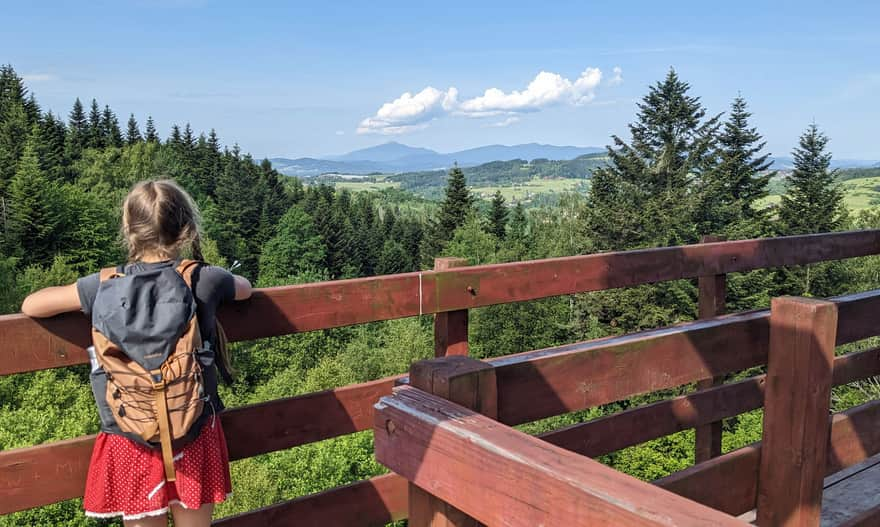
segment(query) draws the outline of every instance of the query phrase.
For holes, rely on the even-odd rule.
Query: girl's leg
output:
[[[159,514],[161,515],[151,516],[134,520],[123,520],[124,527],[167,527],[168,523],[167,518],[167,514]]]
[[[198,509],[187,509],[178,504],[173,504],[171,509],[175,527],[209,527],[211,522],[214,504],[206,504]]]

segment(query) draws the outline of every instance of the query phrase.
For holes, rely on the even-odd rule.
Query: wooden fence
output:
[[[256,290],[252,300],[227,307],[219,314],[233,342],[419,315],[435,315],[435,351],[438,356],[467,353],[467,309],[484,306],[679,279],[700,279],[700,316],[715,316],[723,309],[724,274],[880,254],[880,231],[873,230],[768,239],[725,242],[469,267],[456,259],[440,259],[431,271]],[[766,362],[768,335],[766,311],[714,318],[676,327],[509,356],[495,360],[500,390],[499,421],[515,424],[695,381],[709,384],[723,374]],[[228,410],[223,416],[232,459],[240,459],[373,428],[373,405],[403,379],[399,376]],[[689,427],[699,427],[702,461],[718,454],[719,429],[713,422],[761,406],[759,380],[717,387],[545,435],[544,439],[583,454],[597,455]],[[235,526],[280,524],[293,517],[303,525],[378,525],[407,516],[407,482],[393,473],[220,520],[216,524]],[[0,452],[0,515],[81,496],[94,435]],[[88,362],[84,348],[89,345],[89,323],[80,313],[39,320],[19,315],[0,316],[0,376]],[[852,309],[836,338],[839,343],[862,339],[873,322],[863,311],[848,306],[877,302],[872,293],[839,299],[840,316]],[[862,365],[873,367],[868,354],[835,364],[835,381],[856,378]],[[567,374],[566,357],[589,364],[589,375],[578,378]],[[531,380],[535,371],[554,378],[559,390]],[[713,466],[727,466],[727,456],[712,459]],[[534,396],[526,398],[518,387],[528,386]],[[629,430],[628,434],[606,433],[602,430]],[[678,480],[660,483],[674,490]],[[700,412],[681,411],[693,407],[702,408]]]

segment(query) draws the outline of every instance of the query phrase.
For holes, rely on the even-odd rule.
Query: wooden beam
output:
[[[757,524],[763,527],[819,527],[829,430],[828,419],[837,324],[837,307],[833,302],[806,298],[782,297],[771,300],[771,337],[766,388],[761,462],[758,481]]]
[[[435,357],[455,356],[467,356],[469,351],[468,340],[468,309],[438,313],[434,316],[434,335]],[[434,271],[446,271],[451,269],[465,267],[469,264],[466,258],[444,257],[446,258],[435,258]]]
[[[875,527],[880,525],[880,504],[851,518],[838,525],[837,527]]]
[[[707,319],[722,315],[726,309],[726,274],[716,274],[698,277],[699,296],[698,305],[698,319]],[[697,427],[695,431],[695,459],[698,463],[721,455],[722,427],[721,421],[713,421]],[[698,380],[697,389],[702,390],[722,384],[724,376],[716,376],[708,379]],[[719,236],[705,236],[701,239],[701,243],[711,243],[725,241]]]
[[[334,488],[322,492],[301,497],[218,520],[212,524],[216,527],[279,527],[293,525],[304,527],[380,527],[394,521],[405,519],[407,515],[407,481],[395,474],[388,474]]]
[[[492,419],[497,418],[497,394],[495,374],[491,365],[468,357],[453,356],[445,358],[417,362],[410,368],[410,383],[413,387],[480,413]],[[419,486],[411,482],[409,486],[409,515],[408,524],[414,527],[476,527],[480,525],[477,521],[452,505],[433,495],[433,484]]]
[[[393,396],[383,398],[376,408],[376,458],[394,471],[487,525],[518,527],[541,525],[596,526],[706,526],[742,526],[746,524],[730,516],[664,491],[584,457],[550,445],[463,407],[411,387],[397,387]]]
[[[397,376],[366,383],[231,409],[222,413],[221,417],[227,437],[230,458],[234,460],[280,450],[371,428],[373,423],[373,406],[381,396],[390,394],[395,382],[402,377]],[[0,515],[82,496],[85,480],[95,436],[92,435],[25,448],[0,451]]]
[[[731,417],[762,407],[764,400],[765,375],[754,377],[638,407],[582,423],[576,424],[539,435],[541,439],[571,451],[591,457],[603,455],[690,428]],[[837,386],[880,375],[880,347],[839,356],[834,359],[833,385]]]
[[[256,290],[250,300],[224,306],[219,314],[231,341],[249,340],[315,330],[513,302],[671,280],[871,255],[880,252],[880,230],[870,230],[703,244],[469,267],[441,272],[430,271],[298,285]],[[19,314],[0,316],[0,375],[84,363],[88,360],[83,349],[90,344],[88,322],[79,312],[37,321]]]
[[[758,474],[761,455],[761,442],[750,445],[655,481],[656,485],[703,504],[735,516],[751,511],[756,507]],[[880,453],[880,428],[876,424],[880,419],[880,401],[873,401],[830,416],[831,432],[824,475],[828,476]]]

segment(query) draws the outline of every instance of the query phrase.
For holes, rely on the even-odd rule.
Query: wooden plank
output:
[[[256,290],[249,301],[224,306],[219,315],[232,341],[248,340],[363,323],[583,292],[787,265],[796,265],[876,254],[880,251],[880,229],[672,247],[615,253],[605,253],[504,264],[477,266],[440,272],[429,271],[298,285]],[[85,363],[87,358],[83,350],[90,342],[88,324],[80,313],[72,313],[37,322],[19,314],[0,316],[0,375]]]
[[[435,314],[434,327],[435,358],[455,355],[460,356],[467,356],[469,351],[468,340],[468,309],[444,312]],[[468,266],[468,260],[464,258],[447,257],[443,258],[435,258],[434,271],[445,271],[450,269]]]
[[[576,424],[539,435],[543,440],[571,451],[591,457],[603,455],[703,424],[734,416],[763,407],[765,376],[761,375],[740,381],[638,407],[583,423]],[[880,375],[880,347],[836,357],[834,362],[833,385],[837,386],[874,376]]]
[[[771,334],[765,395],[761,461],[758,482],[757,517],[758,525],[770,527],[819,527],[825,464],[829,438],[828,418],[837,324],[837,306],[832,302],[809,298],[782,297],[771,300]]]
[[[735,516],[743,514],[755,508],[757,501],[757,483],[762,444],[758,442],[655,481],[655,484],[682,496]],[[880,418],[880,401],[873,401],[830,416],[831,429],[825,475],[830,475],[880,453],[880,428],[876,424]]]
[[[413,387],[480,413],[492,419],[497,418],[497,392],[494,368],[490,365],[475,359],[459,356],[451,356],[443,358],[415,363],[410,370],[410,383]],[[408,524],[414,527],[478,527],[480,523],[452,505],[433,495],[431,487],[421,487],[411,482],[409,486],[409,504],[410,512]]]
[[[512,425],[621,400],[636,395],[682,385],[702,379],[766,364],[769,339],[769,311],[756,311],[729,315],[654,330],[516,354],[489,360],[497,369],[499,396],[499,421]],[[836,344],[840,345],[877,335],[876,313],[880,311],[880,290],[832,298],[840,313]]]
[[[727,279],[724,273],[698,277],[698,284],[699,295],[698,302],[698,319],[707,319],[722,315],[726,309],[726,287]],[[698,463],[721,455],[722,427],[721,421],[713,421],[695,428],[695,459]],[[718,376],[697,381],[697,390],[703,390],[723,383],[724,376]],[[725,241],[720,236],[703,236],[700,243],[711,243]]]
[[[388,394],[401,375],[361,384],[226,410],[221,416],[228,443],[230,458],[234,460],[288,448],[371,428],[373,423],[373,406],[381,396]],[[0,451],[0,515],[82,496],[88,466],[95,435],[83,437],[26,448]]]
[[[655,330],[535,351],[491,360],[497,371],[499,396],[499,421],[512,425],[621,400],[635,395],[683,385],[698,380],[763,364],[766,360],[769,332],[767,312],[753,312],[732,315]]]
[[[598,526],[650,526],[665,525],[688,526],[724,525],[741,526],[746,524],[727,515],[661,490],[589,459],[548,444],[465,408],[411,387],[397,387],[393,396],[384,398],[377,404],[375,434],[377,459],[394,471],[487,525],[503,525],[511,527],[543,525]]]
[[[396,376],[359,384],[227,410],[222,414],[224,430],[228,439],[230,456],[234,459],[249,457],[369,429],[372,425],[373,406],[381,396],[390,394],[395,382],[403,376]]]
[[[298,498],[225,518],[212,522],[215,527],[278,527],[292,525],[307,527],[347,527],[351,526],[374,527],[384,526],[388,523],[406,518],[407,514],[407,481],[395,474],[386,474],[322,492]]]

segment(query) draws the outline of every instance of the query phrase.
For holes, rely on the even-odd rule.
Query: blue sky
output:
[[[880,159],[877,125],[880,120],[880,2],[512,2],[223,2],[207,0],[4,2],[0,11],[0,63],[12,63],[44,106],[66,116],[75,97],[111,105],[123,122],[132,111],[142,124],[150,113],[164,136],[172,124],[190,122],[196,130],[216,128],[225,144],[235,142],[258,157],[336,154],[392,140],[445,152],[488,144],[536,142],[590,146],[606,145],[611,134],[624,134],[636,111],[636,101],[673,66],[712,113],[724,112],[739,91],[747,100],[773,155],[788,155],[804,128],[814,120],[829,136],[835,158]]]

